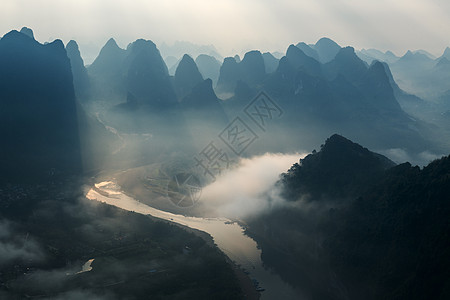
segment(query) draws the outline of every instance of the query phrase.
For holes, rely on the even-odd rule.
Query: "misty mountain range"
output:
[[[283,99],[301,97],[301,101],[288,100],[288,112],[296,112],[296,114],[285,118],[307,120],[310,128],[311,111],[318,116],[312,117],[313,121],[324,119],[314,129],[327,132],[321,135],[321,140],[335,130],[371,146],[381,149],[389,148],[398,149],[403,148],[420,153],[431,144],[426,138],[434,129],[426,123],[417,121],[403,113],[397,102],[400,101],[406,108],[413,101],[413,105],[424,104],[424,101],[401,90],[395,82],[388,65],[384,64],[385,72],[380,69],[379,75],[364,74],[366,69],[374,73],[376,69],[366,64],[350,49],[344,50],[333,41],[323,38],[315,45],[311,46],[301,43],[289,48],[284,59],[279,60],[269,53],[262,54],[258,51],[250,51],[241,60],[235,57],[226,58],[221,66],[217,77],[212,74],[217,74],[218,64],[216,59],[206,55],[201,56],[208,59],[210,65],[201,62],[197,68],[192,67],[192,78],[199,78],[194,69],[198,69],[204,78],[211,78],[214,84],[216,80],[215,92],[225,101],[221,102],[231,118],[236,112],[235,108],[243,107],[245,102],[249,102],[259,89],[264,89],[274,96]],[[328,96],[322,89],[316,89],[307,95],[303,94],[303,80],[296,78],[296,71],[301,67],[304,76],[322,77],[327,86],[332,82]],[[373,119],[375,114],[381,114],[376,120],[366,122],[364,132],[369,132],[379,136],[380,140],[378,144],[372,144],[372,140],[358,133],[352,132],[357,122],[360,127],[360,121]],[[377,86],[379,82],[384,82],[384,91],[368,92],[371,86]],[[305,117],[301,115],[306,109],[291,108],[292,101],[310,109]],[[174,74],[174,90],[179,90],[175,67]],[[431,152],[443,152],[437,145]],[[381,97],[383,104],[376,100],[371,100],[372,97]],[[374,81],[370,83],[361,83],[362,78]],[[113,86],[125,86],[123,80]],[[96,61],[89,68],[96,69]],[[102,50],[97,60],[103,59]],[[415,140],[414,145],[405,141]],[[186,61],[186,56],[177,62]],[[298,121],[291,125],[298,127]],[[415,147],[418,145],[426,145],[426,147]],[[315,101],[316,96],[322,103]],[[386,130],[378,127],[385,125]],[[409,136],[401,141],[405,134]],[[394,96],[389,90],[393,88]],[[392,129],[400,131],[391,133]],[[321,105],[328,108],[322,110]],[[386,113],[388,105],[390,112]],[[319,143],[319,138],[313,142]],[[385,81],[388,76],[389,84]],[[360,120],[353,121],[353,117]],[[306,56],[313,58],[308,60]],[[363,97],[368,99],[361,101]],[[328,130],[332,126],[334,130]]]
[[[404,57],[394,59],[392,52],[383,53],[373,50],[355,51],[350,47],[341,47],[330,39],[322,38],[314,46],[303,43],[289,46],[284,56],[279,59],[273,55],[255,50],[245,54],[242,60],[238,57],[227,57],[221,63],[213,56],[202,54],[195,59],[187,54],[179,59],[174,75],[170,75],[169,70],[156,45],[152,41],[138,40],[128,45],[127,49],[121,49],[112,38],[107,42],[91,65],[85,67],[76,42],[71,40],[60,54],[59,60],[68,59],[70,63],[58,78],[67,78],[65,88],[58,86],[59,90],[67,96],[59,96],[43,84],[39,84],[40,90],[32,95],[52,93],[52,97],[73,98],[72,102],[92,120],[96,119],[124,133],[148,133],[161,140],[174,138],[171,143],[180,143],[193,149],[201,147],[198,143],[205,143],[224,128],[227,122],[237,116],[259,91],[265,90],[284,111],[283,119],[273,121],[266,134],[264,143],[258,140],[246,155],[250,155],[270,151],[292,151],[316,148],[322,140],[334,132],[338,132],[354,140],[386,153],[407,153],[409,158],[425,164],[424,157],[446,153],[449,146],[447,142],[436,137],[449,135],[447,116],[436,112],[436,103],[405,92],[395,80],[401,69],[412,69],[406,73],[426,75],[425,69],[432,70],[434,75],[440,76],[450,69],[446,56],[433,60],[430,55],[422,52],[408,52]],[[43,53],[50,52],[52,44],[42,45],[35,41],[31,29],[24,28],[20,33],[15,31],[8,34],[2,39],[3,51],[13,51],[14,43],[24,43],[21,51],[26,57],[10,61],[6,52],[2,57],[8,61],[3,70],[4,74],[9,74],[9,69],[15,69],[19,76],[9,77],[2,82],[9,87],[27,82],[19,70],[19,64],[27,68],[31,54],[26,53],[28,48],[37,47]],[[206,118],[194,116],[193,111],[209,116],[209,126],[201,126],[198,121]],[[40,62],[50,68],[58,62],[54,61]],[[300,133],[304,137],[301,141],[290,138]],[[197,134],[199,127],[208,128],[202,135]],[[14,91],[5,89],[3,93],[5,98]],[[73,124],[73,133],[67,136],[78,136]],[[18,108],[15,113],[25,113]],[[446,90],[442,82],[440,90]]]
[[[20,32],[12,31],[4,36],[0,41],[0,114],[1,124],[0,128],[4,141],[1,151],[3,176],[10,174],[41,171],[45,169],[48,173],[53,167],[78,172],[81,167],[81,148],[78,122],[77,103],[74,90],[70,62],[63,44],[58,40],[52,43],[43,45],[35,41],[31,32],[27,31]]]
[[[109,39],[91,65],[85,65],[76,41],[72,40],[65,46],[60,40],[44,44],[36,42],[32,29],[9,32],[0,39],[0,131],[2,139],[0,150],[0,296],[18,300],[24,297],[118,299],[140,299],[147,297],[178,299],[258,299],[265,290],[219,249],[210,235],[169,219],[162,220],[86,199],[86,190],[98,190],[113,203],[122,200],[94,184],[119,178],[126,184],[120,194],[136,190],[145,195],[159,195],[138,200],[139,205],[169,198],[169,192],[189,197],[204,186],[177,179],[197,174],[221,176],[235,167],[237,162],[246,164],[258,155],[268,153],[310,153],[284,173],[263,192],[252,191],[269,204],[252,215],[243,215],[246,232],[257,244],[265,266],[308,299],[447,299],[449,295],[448,227],[450,174],[449,158],[450,148],[450,49],[437,59],[425,51],[410,51],[402,57],[372,49],[357,51],[324,37],[312,46],[302,42],[290,45],[283,54],[252,50],[240,56],[222,58],[213,46],[197,47],[189,42],[158,46],[150,40],[138,39],[122,50],[113,38]],[[255,190],[249,170],[243,183],[225,175],[221,179]],[[79,276],[78,265],[95,257],[93,271]],[[165,202],[168,211],[190,215],[192,211]],[[274,171],[262,166],[256,171],[264,175]],[[220,188],[218,194],[226,198],[231,192]],[[205,167],[199,173],[192,171],[194,167]]]
[[[52,118],[45,122],[61,122],[43,128],[57,128],[61,132],[66,130],[65,138],[72,139],[67,146],[71,149],[63,153],[79,152],[76,140],[78,136],[75,119],[77,103],[83,104],[77,111],[79,116],[84,111],[94,119],[99,112],[109,125],[123,132],[149,132],[157,135],[191,137],[182,140],[188,144],[197,129],[186,130],[189,123],[198,123],[198,118],[192,115],[192,111],[207,111],[212,129],[208,134],[212,136],[250,102],[259,90],[264,90],[275,99],[285,113],[282,120],[273,123],[269,129],[266,145],[256,144],[249,154],[267,151],[295,151],[298,147],[311,148],[333,132],[339,132],[355,140],[380,150],[399,149],[418,155],[426,151],[433,153],[445,153],[447,144],[431,138],[434,133],[445,129],[432,127],[431,120],[421,120],[406,113],[398,103],[411,100],[419,109],[425,101],[404,92],[396,83],[389,68],[396,70],[409,66],[415,70],[430,67],[447,70],[445,54],[434,67],[432,58],[420,52],[408,52],[404,57],[384,63],[375,61],[370,64],[360,59],[351,46],[342,48],[330,39],[323,38],[314,45],[299,44],[289,46],[284,57],[278,59],[269,53],[262,53],[256,50],[246,53],[242,59],[228,57],[220,64],[214,56],[201,55],[194,60],[190,55],[184,55],[177,65],[174,76],[169,75],[169,71],[156,45],[152,41],[138,40],[132,43],[124,51],[112,38],[107,42],[94,62],[85,68],[76,41],[70,41],[64,49],[60,49],[60,42],[42,45],[35,41],[31,30],[24,28],[21,33],[14,31],[2,38],[3,78],[2,82],[7,88],[3,89],[3,105],[15,97],[30,101],[29,97],[50,99],[44,95],[71,102],[60,107],[59,112],[71,115],[62,121]],[[46,82],[35,82],[33,77],[25,77],[25,72],[20,69],[32,67],[66,82],[53,90],[50,77]],[[21,114],[23,119],[27,114],[16,101],[2,112],[8,115]],[[39,88],[35,91],[22,90],[23,95],[14,95],[18,84]],[[18,48],[23,55],[10,61],[8,52]],[[304,138],[301,145],[296,140],[285,138],[304,132]],[[375,51],[365,51],[364,55],[374,54],[379,59],[393,56],[388,53],[384,56]],[[32,55],[44,55],[52,58],[45,60]],[[33,101],[42,110],[46,104]],[[59,65],[60,75],[51,70]],[[23,128],[30,121],[20,123]],[[39,138],[40,134],[33,134],[34,139]],[[11,78],[12,69],[17,75]],[[50,51],[60,51],[56,56]],[[49,146],[53,143],[47,135]],[[39,76],[39,80],[44,80],[46,76]],[[33,67],[38,60],[41,65]],[[35,109],[25,105],[24,109]],[[20,151],[15,151],[14,155],[20,155]]]

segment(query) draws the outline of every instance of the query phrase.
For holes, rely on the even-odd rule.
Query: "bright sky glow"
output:
[[[37,40],[44,42],[59,38],[66,42],[73,38],[79,43],[83,54],[91,56],[97,53],[99,49],[110,37],[114,37],[122,47],[138,38],[152,39],[157,45],[163,42],[170,44],[179,39],[199,44],[214,44],[221,54],[225,56],[244,52],[251,49],[258,49],[264,51],[285,51],[289,44],[298,42],[315,43],[320,37],[328,36],[343,46],[351,45],[358,49],[363,48],[377,48],[381,50],[392,50],[398,55],[403,55],[406,50],[424,49],[438,56],[450,45],[450,1],[446,0],[246,0],[167,0],[161,1],[134,0],[0,0],[0,36],[12,30],[27,26],[33,29]]]

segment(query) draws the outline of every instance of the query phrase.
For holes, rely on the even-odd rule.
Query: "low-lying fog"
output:
[[[284,204],[285,202],[278,194],[278,192],[274,185],[278,180],[281,173],[286,172],[291,166],[307,155],[305,153],[285,154],[276,154],[268,153],[263,155],[250,158],[242,158],[235,167],[229,170],[221,176],[214,182],[203,189],[202,196],[200,200],[201,207],[205,209],[205,213],[212,212],[213,214],[231,218],[243,218],[259,214],[264,211]]]

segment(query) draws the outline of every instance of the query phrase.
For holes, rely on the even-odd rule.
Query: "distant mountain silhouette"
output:
[[[424,55],[433,60],[437,59],[437,57],[425,50],[416,50],[412,52],[415,54],[420,54]]]
[[[90,72],[95,75],[99,74],[100,75],[107,75],[104,73],[115,73],[120,72],[121,66],[124,60],[126,55],[126,51],[120,48],[117,44],[115,40],[112,38],[107,41],[107,42],[100,51],[99,55],[89,67]]]
[[[294,70],[300,70],[306,72],[311,75],[318,76],[322,75],[321,64],[316,60],[308,56],[301,50],[293,45],[290,45],[286,53],[286,57]]]
[[[432,59],[428,56],[422,53],[418,52],[407,51],[407,53],[398,60],[395,64],[395,65],[404,66],[408,65],[410,68],[427,67],[431,67],[433,63],[433,59]]]
[[[0,151],[1,155],[2,177],[13,178],[17,176],[25,178],[29,176],[46,176],[53,172],[59,172],[78,173],[81,169],[80,138],[78,128],[76,103],[70,63],[62,42],[58,40],[46,45],[41,45],[28,35],[15,31],[11,31],[0,40],[0,131],[3,141]]]
[[[259,91],[264,90],[274,97],[283,109],[283,121],[274,121],[277,133],[273,143],[287,151],[292,151],[297,148],[296,141],[285,138],[281,140],[280,132],[286,127],[286,132],[304,130],[308,140],[307,144],[312,147],[331,133],[337,131],[369,146],[381,149],[401,148],[418,153],[430,148],[428,138],[432,128],[416,118],[412,118],[404,112],[399,102],[410,112],[423,101],[405,91],[404,81],[398,78],[394,66],[388,68],[372,60],[370,65],[361,59],[351,47],[342,48],[330,39],[322,38],[314,45],[300,43],[287,49],[286,55],[279,60],[269,53],[263,54],[258,51],[249,51],[241,60],[238,56],[226,58],[221,66],[212,56],[201,55],[197,58],[198,64],[186,56],[172,65],[173,77],[170,73],[155,44],[150,41],[139,40],[129,45],[126,50],[120,49],[113,40],[109,41],[89,70],[99,101],[108,101],[112,104],[122,103],[116,109],[129,112],[139,110],[158,112],[163,111],[179,111],[179,104],[202,79],[217,76],[217,83],[212,79],[218,98],[229,100],[220,102],[229,117],[242,111]],[[402,61],[412,55],[430,60],[426,54],[419,52],[412,52],[393,64],[401,67]],[[363,51],[368,55],[392,57],[396,56],[389,52],[384,53],[372,49]],[[104,64],[107,71],[95,73],[107,56],[116,58]],[[155,122],[142,121],[137,128],[162,125]],[[120,121],[124,128],[138,119]],[[443,60],[441,77],[445,80],[447,71]],[[210,71],[211,76],[202,74]],[[431,85],[428,81],[422,85]]]
[[[324,67],[330,79],[335,78],[338,74],[342,74],[348,81],[354,82],[360,79],[362,75],[366,73],[367,69],[367,65],[355,54],[354,48],[350,47],[346,47],[341,49],[340,49],[333,60],[324,65]]]
[[[266,73],[271,73],[275,71],[278,67],[279,59],[275,58],[270,52],[266,52],[262,54],[263,60],[264,60],[265,70]]]
[[[284,56],[284,53],[282,53],[278,51],[273,51],[275,52],[271,52],[271,53],[275,58],[280,59]]]
[[[375,60],[377,60],[381,62],[385,62],[390,64],[395,62],[400,58],[390,51],[387,51],[384,53],[376,49],[363,49],[361,50],[356,52],[356,53],[362,60],[366,62],[370,65]]]
[[[322,63],[326,63],[329,62],[335,58],[341,48],[337,43],[328,38],[321,38],[321,39],[317,41],[313,48],[317,52],[319,59]]]
[[[399,117],[403,112],[400,106],[395,97],[393,89],[385,68],[382,63],[377,61],[372,64],[367,71],[363,77],[361,84],[361,88],[369,98],[372,104],[382,113],[386,115],[391,113]]]
[[[175,78],[169,75],[168,69],[156,45],[150,40],[139,39],[128,45],[126,50],[120,49],[112,38],[101,51],[99,56],[89,69],[92,78],[100,77],[96,83],[103,88],[98,89],[100,96],[95,98],[111,103],[108,108],[102,110],[105,123],[121,132],[136,134],[142,134],[151,135],[154,142],[153,151],[164,148],[163,153],[167,152],[170,148],[176,149],[182,145],[187,146],[189,137],[186,132],[184,119],[174,85],[178,85],[181,100],[182,96],[190,92],[189,87],[193,88],[195,83],[202,80],[199,70],[194,70],[199,78],[193,83],[191,82],[193,73],[190,65],[196,68],[195,64],[190,57],[185,58],[175,83]],[[111,70],[103,76],[99,76],[102,70]]]
[[[128,45],[126,50],[119,48],[115,40],[111,38],[101,50],[98,57],[88,69],[88,72],[95,84],[96,93],[98,98],[118,103],[126,101],[128,95],[132,94],[134,101],[140,105],[153,106],[153,108],[161,107],[176,102],[176,97],[168,71],[167,67],[158,50],[155,44],[151,41],[140,39]]]
[[[201,114],[201,116],[199,115],[195,118],[204,122],[206,117],[209,122],[214,123],[219,123],[223,126],[226,125],[227,118],[224,112],[220,102],[215,93],[212,86],[212,79],[206,79],[196,85],[189,94],[184,97],[181,103],[183,111],[190,111],[196,114]]]
[[[172,62],[172,64],[168,70],[170,76],[174,76],[177,68],[178,68],[179,63],[180,63],[182,58],[177,59],[173,64]]]
[[[380,63],[376,62],[369,66],[356,55],[354,49],[350,47],[340,49],[333,60],[327,63],[323,64],[308,56],[297,47],[291,45],[288,49],[285,57],[280,60],[277,71],[269,75],[262,87],[270,94],[280,99],[279,105],[287,112],[283,117],[284,126],[296,128],[308,128],[324,135],[336,130],[372,147],[391,148],[403,147],[418,150],[429,146],[428,142],[420,135],[425,125],[409,117],[398,104],[393,87],[394,80],[386,74],[387,70]],[[251,84],[249,89],[256,89]]]
[[[74,86],[76,95],[79,100],[86,100],[90,98],[90,80],[78,47],[78,45],[75,40],[71,40],[66,46],[67,56],[69,57],[71,65]]]
[[[411,71],[416,71],[425,69],[430,68],[434,65],[433,60],[433,59],[422,53],[418,52],[413,52],[408,50],[405,55],[402,56],[398,61],[393,64],[392,63],[392,67],[397,69],[400,68],[405,68],[410,70]]]
[[[33,30],[27,27],[23,27],[20,31],[20,33],[22,33],[33,39],[35,39],[34,36]]]
[[[446,68],[444,63],[439,69],[438,65],[439,59],[435,60],[429,57],[431,56],[423,51],[409,51],[396,62],[389,65],[397,81],[402,89],[408,92],[416,95],[423,99],[436,101],[440,96],[446,93],[450,88],[450,68]]]
[[[123,65],[126,55],[126,51],[118,46],[115,40],[111,37],[101,50],[98,56],[88,68],[88,73],[91,77],[95,88],[96,97],[101,97],[109,100],[114,97],[119,98],[125,97],[126,93],[126,85],[124,80],[125,74],[123,69]]]
[[[175,65],[179,63],[179,59],[177,57],[173,56],[168,56],[164,58],[164,60],[168,68],[169,72],[169,73],[172,77],[174,74],[174,72],[171,72],[171,70]]]
[[[324,64],[329,62],[333,60],[341,48],[337,43],[328,38],[320,38],[316,44],[308,45],[302,41],[295,46],[299,49],[306,55]]]
[[[448,68],[450,65],[450,60],[445,57],[442,57],[438,59],[436,65],[435,63],[435,68],[442,69]]]
[[[303,42],[301,42],[296,45],[295,46],[301,50],[308,56],[315,59],[315,60],[320,61],[319,55],[318,55],[317,51],[310,47],[310,46]]]
[[[155,44],[151,41],[140,39],[130,44],[127,48],[127,55],[124,61],[124,68],[127,73],[126,87],[128,92],[132,93],[140,104],[149,106],[155,109],[163,108],[177,102],[176,96],[169,76],[167,67],[164,62]]]
[[[219,78],[217,84],[217,91],[220,93],[230,92],[234,91],[237,81],[240,77],[240,73],[239,66],[235,59],[231,57],[225,58],[221,67],[220,68],[220,73]]]
[[[449,61],[450,59],[450,49],[449,47],[445,47],[447,48],[445,49],[443,55],[440,57],[444,58],[444,57],[448,59]]]
[[[241,80],[252,86],[253,85],[261,84],[266,76],[265,66],[263,57],[260,51],[251,51],[246,53],[242,61],[238,62],[232,58],[226,58],[220,70],[220,74],[217,86],[217,90],[221,93],[234,93],[237,81]]]
[[[194,87],[198,84],[204,80],[195,62],[189,55],[185,54],[177,67],[174,79],[175,90],[177,94],[178,99],[182,100],[181,99],[191,92]]]
[[[245,54],[243,59],[239,64],[241,75],[240,79],[251,85],[261,84],[264,79],[266,74],[265,69],[264,60],[260,51],[250,51]]]
[[[213,86],[216,86],[219,76],[219,75],[221,64],[215,57],[203,54],[200,54],[195,60],[195,62],[200,72],[205,79],[209,78],[212,80]]]
[[[435,64],[430,71],[428,80],[424,81],[430,85],[430,88],[434,88],[436,90],[440,92],[437,92],[441,94],[446,94],[450,89],[450,60],[445,57],[442,57],[435,60]]]
[[[190,55],[192,57],[196,57],[202,54],[205,54],[211,56],[222,62],[223,58],[219,53],[216,48],[212,45],[199,45],[186,41],[176,41],[171,45],[165,44],[167,43],[162,43],[159,48],[164,57],[173,56],[179,58],[186,54]]]
[[[384,62],[383,64],[385,71],[386,75],[387,75],[395,97],[401,106],[403,110],[409,114],[415,114],[418,109],[429,109],[429,104],[422,99],[414,95],[408,93],[401,89],[395,81],[391,71],[388,64]]]

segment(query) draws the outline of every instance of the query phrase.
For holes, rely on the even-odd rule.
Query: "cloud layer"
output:
[[[236,167],[230,170],[214,182],[203,189],[201,202],[206,209],[214,212],[219,215],[234,218],[241,218],[256,215],[274,206],[283,205],[285,201],[278,197],[276,188],[274,190],[274,185],[279,178],[280,174],[287,171],[294,163],[305,156],[305,154],[264,154],[266,155],[254,157],[250,159],[242,159]]]
[[[8,264],[17,260],[38,260],[42,259],[42,252],[39,246],[32,239],[25,235],[16,233],[13,228],[13,224],[4,220],[0,220],[0,267],[3,265]]]

